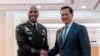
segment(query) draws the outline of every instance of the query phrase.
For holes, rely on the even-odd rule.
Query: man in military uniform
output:
[[[18,46],[18,56],[39,56],[40,54],[41,49],[46,50],[48,50],[49,46],[48,48],[47,37],[47,30],[44,26],[37,22],[37,19],[39,15],[39,12],[36,6],[33,5],[29,7],[28,16],[29,20],[25,23],[21,24],[16,27],[16,38]]]

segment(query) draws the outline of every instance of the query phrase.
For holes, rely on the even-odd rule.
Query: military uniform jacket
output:
[[[48,50],[47,36],[47,32],[46,28],[42,25],[38,23],[37,24],[37,29],[38,27],[37,31],[35,30],[34,29],[31,23],[27,22],[22,24],[21,24],[16,27],[16,38],[18,46],[18,56],[39,56],[40,52],[41,49]],[[32,51],[33,50],[35,51]]]

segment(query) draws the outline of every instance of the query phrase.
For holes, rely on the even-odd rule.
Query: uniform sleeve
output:
[[[19,50],[20,50],[27,53],[39,53],[39,50],[37,50],[33,48],[30,48],[32,47],[28,45],[25,41],[25,36],[23,31],[21,27],[16,27],[16,38]]]
[[[81,48],[82,56],[91,56],[91,50],[90,43],[88,35],[88,33],[85,26],[81,26],[80,29],[79,33],[79,37]]]
[[[48,50],[49,48],[47,37],[47,29],[45,29],[46,31],[45,39],[43,48],[44,50]]]

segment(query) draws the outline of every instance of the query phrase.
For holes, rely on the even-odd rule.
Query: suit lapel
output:
[[[70,37],[76,28],[76,23],[74,21],[69,31],[67,37],[66,35],[66,39],[65,42],[63,46],[65,46],[65,45],[68,41]]]
[[[58,41],[60,47],[61,45],[61,49],[63,47],[62,36],[63,29],[64,27],[59,31],[58,36]]]

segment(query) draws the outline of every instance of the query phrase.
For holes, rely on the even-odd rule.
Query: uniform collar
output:
[[[30,21],[28,22],[32,25],[36,24],[35,25],[37,26],[37,22],[35,23],[34,23]]]

